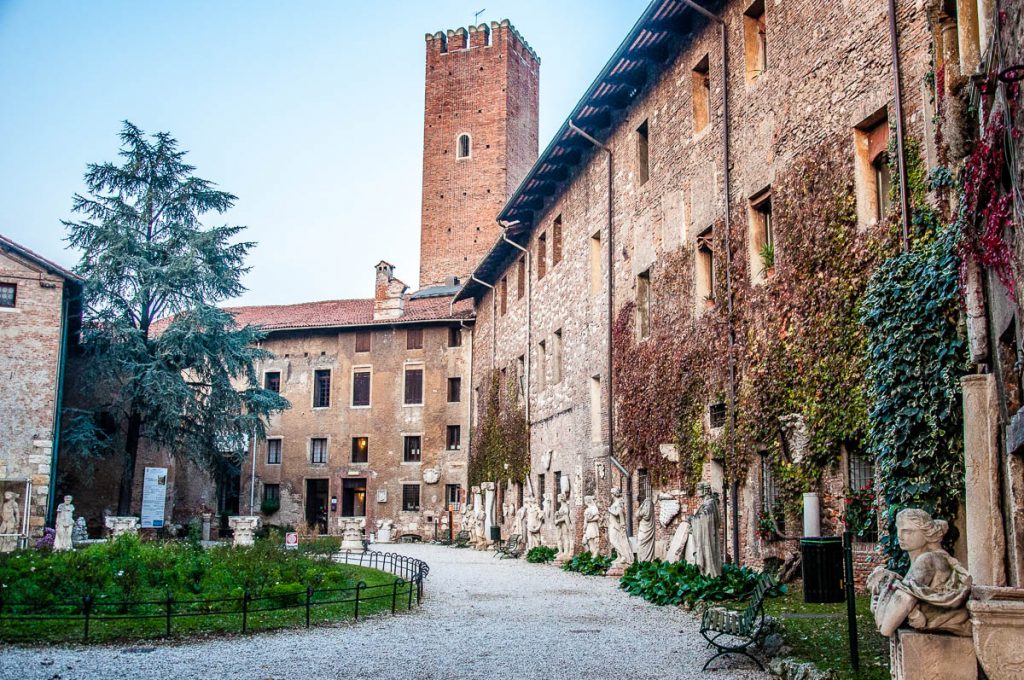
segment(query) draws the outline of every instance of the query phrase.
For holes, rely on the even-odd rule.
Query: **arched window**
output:
[[[470,135],[466,134],[462,134],[458,136],[457,145],[457,159],[469,158],[471,154],[471,142]]]

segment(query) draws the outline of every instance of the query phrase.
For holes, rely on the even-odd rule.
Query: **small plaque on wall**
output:
[[[387,487],[377,488],[376,494],[377,502],[380,503],[387,503],[388,499]]]

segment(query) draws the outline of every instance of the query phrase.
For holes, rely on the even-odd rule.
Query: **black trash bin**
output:
[[[842,541],[840,537],[801,538],[802,565],[804,598],[805,603],[836,603],[845,601],[843,552]]]
[[[498,542],[501,540],[500,535],[501,530],[499,526],[491,526],[490,529],[490,538],[492,542]]]

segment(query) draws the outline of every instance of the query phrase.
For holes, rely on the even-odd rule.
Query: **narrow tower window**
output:
[[[706,54],[692,71],[692,100],[694,133],[700,133],[706,128],[710,121],[710,79],[709,58]]]
[[[646,120],[636,129],[637,147],[637,180],[640,185],[644,184],[648,181],[649,175],[649,132],[648,121]]]
[[[459,135],[457,143],[457,159],[463,159],[471,157],[471,143],[470,136],[466,133]]]

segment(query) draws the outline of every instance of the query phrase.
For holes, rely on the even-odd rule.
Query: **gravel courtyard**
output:
[[[426,545],[404,545],[387,547],[424,560],[431,566],[422,607],[409,614],[365,620],[353,625],[225,638],[210,641],[167,643],[154,642],[106,647],[43,649],[0,647],[0,678],[124,678],[424,678],[717,678],[766,678],[749,661],[737,656],[716,660],[717,671],[704,673],[699,669],[711,654],[704,646],[695,616],[673,607],[658,607],[619,591],[615,579],[568,574],[555,567],[510,560],[499,561],[487,553]]]

